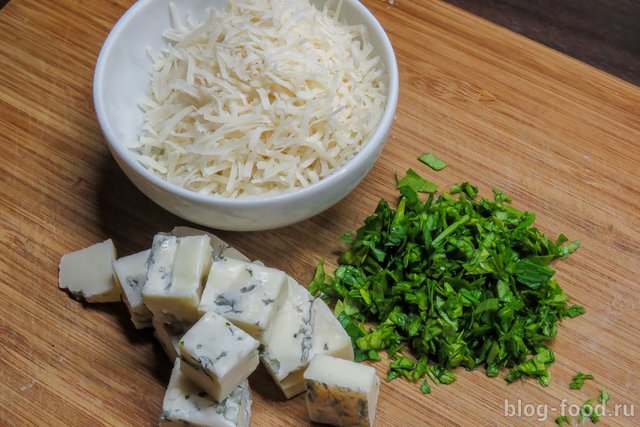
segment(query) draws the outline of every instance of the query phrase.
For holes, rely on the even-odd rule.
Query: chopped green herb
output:
[[[574,305],[560,312],[561,316],[564,317],[574,318],[581,315],[585,314],[586,310],[582,306]]]
[[[430,378],[437,384],[452,384],[455,380],[455,374],[451,370],[437,366],[433,365],[429,367],[427,372]]]
[[[593,424],[599,420],[599,415],[593,406],[593,399],[588,399],[582,406],[579,413],[578,418],[578,423],[583,423],[586,417],[589,417]]]
[[[431,153],[427,153],[417,158],[418,160],[428,166],[432,169],[436,171],[440,171],[446,167],[447,165],[445,162],[433,154]]]
[[[555,419],[555,423],[559,426],[562,427],[566,424],[570,426],[571,424],[571,418],[568,416],[559,416]]]
[[[313,294],[317,293],[322,290],[323,285],[325,280],[324,265],[324,259],[320,259],[316,267],[314,277],[308,286],[308,290]],[[335,313],[336,315],[339,313]]]
[[[605,405],[610,399],[610,397],[607,391],[605,390],[601,390],[599,397],[599,402],[603,405]]]
[[[438,185],[426,180],[419,176],[416,172],[411,169],[409,169],[404,177],[400,180],[397,183],[398,188],[405,187],[409,187],[414,191],[418,193],[433,193],[437,191]]]
[[[323,261],[319,262],[309,289],[313,294],[336,302],[335,313],[352,339],[357,360],[377,358],[379,351],[386,351],[392,360],[388,380],[402,377],[415,382],[427,375],[437,384],[455,381],[452,369],[461,366],[472,370],[484,364],[488,376],[498,376],[501,367],[509,369],[506,379],[510,382],[523,377],[534,377],[545,387],[550,381],[549,367],[556,359],[547,344],[557,336],[559,319],[584,314],[584,308],[577,306],[568,307],[568,299],[555,279],[551,261],[565,258],[579,247],[578,242],[569,243],[563,234],[554,242],[533,226],[535,215],[512,207],[510,198],[496,189],[492,200],[478,197],[478,188],[469,183],[456,184],[450,192],[434,195],[437,185],[426,180],[410,169],[397,183],[400,198],[394,210],[385,199],[380,201],[375,211],[355,233],[347,233],[340,239],[348,247],[338,258],[340,265],[331,276],[325,273]],[[375,326],[367,328],[366,322],[373,322]],[[418,194],[431,193],[425,199]]]
[[[427,380],[423,380],[422,384],[420,388],[420,389],[423,394],[430,394],[431,392],[431,388],[428,383]]]
[[[570,389],[575,390],[579,390],[583,387],[585,380],[593,380],[594,378],[592,374],[585,374],[581,372],[578,372],[573,378],[570,384]]]
[[[536,354],[532,357],[520,363],[505,377],[506,381],[510,383],[523,376],[536,377],[541,385],[545,387],[549,385],[550,381],[550,375],[548,371],[549,366],[555,361],[554,353],[547,347],[541,344],[536,350]]]

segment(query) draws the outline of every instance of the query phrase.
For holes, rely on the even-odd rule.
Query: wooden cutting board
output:
[[[485,196],[496,186],[512,196],[516,207],[538,212],[537,226],[554,236],[562,232],[583,243],[578,253],[558,265],[558,279],[573,302],[587,307],[587,315],[563,323],[553,347],[557,357],[548,389],[530,381],[507,385],[502,378],[487,378],[482,371],[459,371],[454,385],[435,387],[432,394],[424,397],[415,385],[400,380],[383,384],[377,415],[377,425],[521,425],[551,424],[563,405],[580,404],[606,388],[612,397],[608,409],[621,404],[618,415],[605,418],[601,425],[638,425],[640,385],[640,302],[640,89],[441,2],[428,0],[398,0],[394,6],[379,0],[364,1],[388,32],[398,55],[401,89],[397,118],[382,157],[372,172],[352,194],[328,211],[301,224],[268,232],[218,234],[251,257],[286,271],[304,283],[310,279],[317,259],[325,257],[333,268],[339,235],[358,226],[381,198],[395,199],[393,174],[414,167],[445,187],[466,180],[478,184]],[[0,354],[0,425],[155,425],[171,366],[149,331],[134,331],[123,304],[84,305],[57,289],[57,268],[60,255],[112,237],[123,256],[149,247],[153,234],[185,222],[152,204],[128,181],[107,152],[94,115],[91,90],[94,61],[109,30],[132,1],[12,0],[0,13]],[[285,402],[263,371],[252,377],[255,399],[252,424],[258,426],[309,424],[303,396]],[[428,170],[415,159],[427,150],[438,154],[451,165],[439,174]],[[577,392],[567,388],[571,378],[578,371],[593,373],[596,379]],[[375,366],[384,377],[387,365],[379,362]]]

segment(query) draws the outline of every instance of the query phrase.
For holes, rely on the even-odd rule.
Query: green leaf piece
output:
[[[593,405],[593,399],[588,399],[582,406],[579,413],[578,418],[578,423],[583,423],[587,416],[593,424],[599,421],[600,415]]]
[[[599,397],[599,402],[603,405],[605,405],[610,399],[610,397],[607,391],[605,390],[601,390]]]
[[[447,164],[442,160],[435,155],[431,153],[427,153],[418,157],[418,160],[432,169],[436,171],[440,171],[446,168]]]
[[[585,314],[586,311],[584,307],[576,305],[574,305],[560,312],[560,313],[562,317],[565,317],[574,318],[581,315]]]
[[[418,175],[413,169],[409,169],[406,174],[402,179],[397,182],[397,188],[402,190],[402,187],[407,187],[417,193],[434,193],[438,190],[438,185],[423,178]]]
[[[572,425],[571,418],[568,416],[557,416],[554,421],[557,425],[561,427],[566,426],[564,425],[570,426]]]
[[[423,380],[422,385],[421,383],[420,391],[424,394],[430,394],[431,392],[431,388],[427,381],[428,380]]]
[[[587,374],[580,372],[578,372],[573,378],[569,386],[570,389],[575,390],[579,390],[583,387],[585,380],[593,380],[594,378],[592,374]]]

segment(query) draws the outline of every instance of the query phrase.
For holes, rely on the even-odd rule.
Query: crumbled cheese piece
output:
[[[198,193],[222,195],[226,197],[267,196],[310,185],[328,176],[357,153],[380,120],[386,103],[386,78],[381,60],[375,55],[364,25],[345,25],[338,20],[339,11],[329,10],[330,1],[320,11],[307,0],[229,0],[224,10],[210,10],[207,18],[201,23],[182,23],[175,6],[171,5],[174,27],[164,34],[170,44],[161,52],[151,52],[153,63],[148,96],[139,104],[144,111],[144,123],[140,139],[130,147],[138,152],[140,163],[167,181]]]

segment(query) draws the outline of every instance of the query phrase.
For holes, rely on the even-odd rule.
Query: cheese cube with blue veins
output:
[[[250,262],[249,258],[236,249],[232,247],[220,238],[210,233],[189,227],[179,226],[171,230],[171,234],[177,237],[198,236],[205,235],[209,236],[212,250],[212,255],[213,259],[226,258],[231,258],[243,261]]]
[[[122,291],[122,297],[129,310],[132,322],[137,330],[152,326],[151,318],[153,316],[142,300],[142,290],[146,278],[147,268],[146,264],[151,250],[147,250],[121,258],[113,262],[113,268],[118,282]]]
[[[340,426],[356,426],[371,427],[374,422],[377,402],[380,386],[380,380],[373,367],[325,355],[315,355],[304,374],[304,379],[306,384],[308,412],[311,420],[315,422]]]
[[[287,289],[287,281],[286,276],[282,271],[258,265],[229,258],[220,258],[213,261],[209,275],[197,310],[202,314],[208,311],[215,311],[255,338],[259,340],[280,306],[286,297]]]
[[[258,364],[258,350],[259,342],[221,316],[210,310],[181,338],[180,345],[181,371],[219,403],[224,399],[255,370]]]
[[[176,359],[174,365],[169,384],[164,397],[160,423],[160,427],[185,426],[212,427],[245,427],[249,426],[251,415],[252,397],[247,379],[237,386],[228,397],[219,403],[214,400],[183,374],[180,367],[181,363],[180,359]]]
[[[167,290],[171,287],[171,283],[178,244],[178,238],[164,233],[159,233],[154,236],[153,242],[147,262],[147,272],[142,292],[143,301],[158,320],[163,314],[162,310],[166,305],[164,300],[167,295]]]
[[[265,332],[262,339],[261,361],[271,375],[286,397],[290,398],[305,391],[305,385],[303,376],[304,371],[312,357],[317,354],[326,354],[352,361],[354,357],[351,339],[347,334],[324,301],[312,297],[310,293],[293,279],[288,276],[288,294],[280,309],[269,327]]]
[[[202,291],[203,280],[208,273],[212,256],[209,235],[178,237],[165,234],[157,234],[154,239],[147,265],[148,269],[145,283],[142,293],[144,302],[156,318],[167,323],[178,321],[188,321],[195,322],[200,316],[197,309]]]
[[[74,297],[83,298],[88,302],[114,302],[120,300],[121,291],[114,278],[113,263],[117,257],[115,247],[111,239],[62,256],[59,266],[59,288],[68,290]]]

